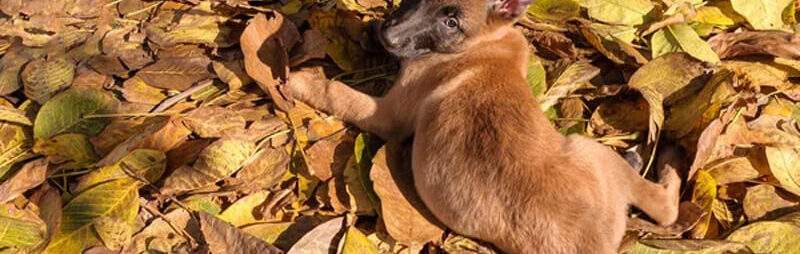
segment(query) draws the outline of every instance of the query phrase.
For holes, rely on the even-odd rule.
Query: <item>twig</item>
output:
[[[128,165],[124,163],[120,163],[120,169],[130,177],[138,181],[143,183],[154,191],[160,195],[163,195],[158,188],[153,185],[150,181],[136,174],[130,169]],[[150,212],[162,217],[169,225],[178,231],[186,237],[192,244],[196,244],[199,242],[187,232],[182,229],[176,227],[168,220],[159,212],[150,211]],[[171,196],[166,196],[169,200],[175,203],[176,205],[185,210],[191,215],[192,210],[190,209],[184,204]]]
[[[661,135],[661,129],[659,129],[656,134],[656,137],[650,157],[646,166],[643,175],[642,173],[642,177],[646,177],[649,172],[650,168],[651,168],[653,163],[656,156],[656,152],[657,152],[660,139]]]
[[[124,0],[116,0],[114,1],[113,1],[109,3],[104,5],[104,7],[110,7],[121,2],[122,1]]]
[[[192,237],[190,233],[186,231],[182,228],[177,226],[166,217],[166,216],[156,209],[145,204],[141,206],[152,214],[153,214],[165,221],[174,231],[179,232],[190,241],[194,244],[197,244],[197,240]],[[191,214],[192,213],[188,210],[189,214]]]
[[[190,96],[194,93],[214,84],[212,80],[208,80],[200,83],[164,101],[157,107],[149,113],[160,113],[164,111]]]
[[[92,114],[86,115],[85,114],[84,119],[102,118],[110,118],[131,117],[142,117],[163,116],[168,116],[176,114],[174,113],[165,112],[163,113],[129,113],[107,114]]]

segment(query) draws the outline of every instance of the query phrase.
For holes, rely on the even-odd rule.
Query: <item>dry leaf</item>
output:
[[[211,253],[218,254],[234,253],[239,254],[254,254],[258,253],[269,254],[282,254],[283,252],[270,244],[243,232],[237,228],[218,219],[211,215],[201,212],[197,213],[200,223],[200,228],[203,234],[205,240]]]
[[[370,172],[370,178],[373,182],[375,190],[381,202],[381,217],[389,234],[396,240],[407,245],[421,244],[440,239],[444,231],[417,195],[410,172],[410,146],[404,146],[394,143],[390,143],[379,151],[373,159],[373,166]]]
[[[41,184],[45,181],[48,165],[46,159],[38,159],[27,163],[12,176],[1,184],[0,185],[0,203],[5,203],[14,199],[24,192]]]

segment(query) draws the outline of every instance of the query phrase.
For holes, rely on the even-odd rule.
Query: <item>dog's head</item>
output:
[[[480,41],[482,37],[490,34],[499,28],[513,23],[520,15],[524,13],[528,5],[535,0],[403,0],[399,8],[382,23],[378,25],[377,35],[379,40],[390,53],[402,58],[413,58],[430,52],[447,53],[454,53],[463,51]]]

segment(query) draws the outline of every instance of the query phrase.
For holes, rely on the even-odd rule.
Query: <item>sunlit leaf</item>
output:
[[[253,143],[239,139],[226,138],[218,140],[207,147],[201,152],[196,162],[191,166],[185,166],[178,169],[166,178],[162,191],[168,193],[185,191],[208,186],[234,173],[241,168],[254,151],[256,146]]]
[[[767,147],[766,152],[770,167],[770,169],[775,177],[780,181],[781,187],[797,195],[800,195],[800,150],[789,148],[783,148]]]
[[[700,239],[706,238],[710,225],[710,224],[715,222],[711,220],[711,213],[710,213],[713,203],[716,199],[717,193],[717,185],[715,179],[707,172],[702,170],[697,172],[695,179],[695,184],[692,196],[692,202],[700,206],[705,211],[710,211],[702,217],[700,221],[691,232],[693,238]]]
[[[116,100],[105,93],[96,90],[79,87],[75,87],[59,94],[42,106],[38,114],[34,123],[34,138],[48,138],[60,133],[69,132],[79,133],[91,136],[97,135],[105,126],[110,121],[106,118],[90,118],[89,116],[95,114],[104,114],[113,113],[115,108]]]
[[[800,213],[795,212],[787,215],[776,221],[766,221],[753,223],[739,228],[728,236],[727,240],[746,244],[754,253],[763,253],[786,254],[796,253],[798,244],[800,240]]]
[[[781,29],[784,25],[781,14],[788,5],[794,2],[791,0],[730,0],[734,10],[746,18],[749,23],[756,29],[762,30]]]
[[[615,24],[638,25],[644,23],[644,18],[654,7],[650,1],[646,0],[578,0],[581,6],[588,9],[589,16],[606,23]]]
[[[350,227],[346,233],[345,232],[342,254],[377,254],[378,251],[375,245],[373,245],[361,231],[354,227]]]
[[[527,13],[538,19],[562,21],[579,15],[580,7],[578,2],[574,0],[538,0],[540,1],[535,1],[528,7]]]
[[[270,192],[268,191],[260,191],[241,198],[234,203],[222,212],[218,217],[222,220],[232,224],[237,227],[258,222],[266,218],[256,218],[255,214],[259,214],[257,208],[262,206],[269,196]]]
[[[131,222],[137,214],[139,206],[138,199],[138,188],[142,185],[137,180],[129,179],[120,179],[98,185],[81,193],[63,207],[62,222],[57,233],[43,253],[80,253],[85,249],[100,242],[94,231],[93,224],[94,219],[103,216],[114,217],[126,222]]]
[[[164,172],[166,165],[166,158],[163,152],[146,149],[138,149],[133,151],[114,164],[100,168],[88,174],[81,179],[75,189],[79,191],[104,182],[119,179],[145,179],[151,182],[156,181]]]
[[[672,52],[685,52],[694,57],[700,60],[711,63],[717,63],[720,61],[719,57],[705,41],[689,26],[685,24],[672,24],[653,35],[651,42],[653,48],[652,57],[656,58],[662,55]]]
[[[4,229],[0,235],[0,248],[4,248],[8,247],[15,248],[30,249],[40,244],[45,240],[46,226],[44,222],[38,217],[36,213],[28,209],[17,209],[14,204],[10,203],[0,205],[0,228]]]
[[[739,253],[743,254],[747,253],[751,253],[747,246],[739,243],[727,241],[701,240],[647,240],[638,242],[627,254],[708,254],[731,253]]]

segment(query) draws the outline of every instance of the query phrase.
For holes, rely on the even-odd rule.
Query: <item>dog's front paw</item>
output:
[[[294,99],[307,102],[313,98],[315,92],[324,91],[324,85],[328,82],[321,70],[317,69],[302,69],[300,70],[289,74],[287,85],[282,89],[285,96],[289,99]]]

